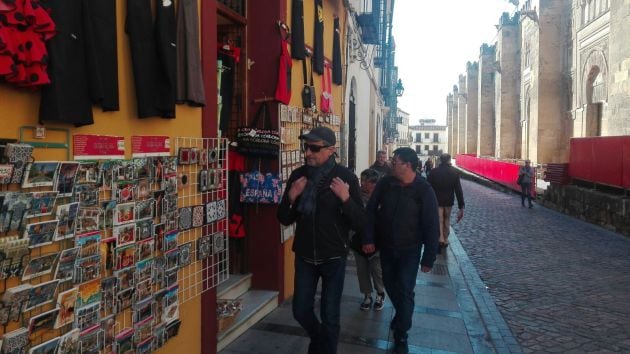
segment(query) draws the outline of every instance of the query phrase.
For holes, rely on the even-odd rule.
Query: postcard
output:
[[[168,231],[177,231],[178,227],[178,218],[177,211],[173,211],[162,215],[161,222],[165,224],[165,229]]]
[[[100,256],[102,261],[104,261],[104,269],[108,275],[110,271],[114,269],[115,265],[115,256],[114,254],[116,246],[116,238],[108,238],[110,239],[101,240],[100,247]]]
[[[160,287],[163,287],[165,272],[166,259],[164,256],[160,255],[153,258],[154,262],[153,263],[153,279],[154,283],[160,284]]]
[[[135,283],[135,267],[130,267],[114,271],[114,275],[118,280],[118,291],[119,293],[124,290],[134,287]]]
[[[154,342],[155,338],[151,335],[144,341],[137,344],[136,351],[137,354],[146,354],[153,353],[154,351],[153,346],[154,348]]]
[[[81,207],[94,207],[98,205],[99,194],[99,190],[97,184],[76,184],[74,191],[75,199],[79,202]]]
[[[79,341],[80,343],[80,330],[77,328],[75,328],[60,337],[60,340],[58,345],[58,349],[57,353],[80,353]]]
[[[23,353],[24,348],[28,347],[29,341],[29,332],[27,328],[22,327],[7,333],[3,335],[3,340],[2,353]]]
[[[9,304],[6,305],[0,302],[0,325],[3,326],[7,325],[9,321],[9,317],[10,309]],[[0,347],[1,349],[1,344]]]
[[[127,203],[117,204],[114,213],[114,217],[113,224],[118,225],[127,223],[135,221],[135,202]]]
[[[129,224],[118,225],[113,228],[113,235],[117,241],[117,246],[123,246],[134,243],[136,240],[136,234],[135,236],[136,229],[136,225],[133,223],[127,223]]]
[[[28,210],[30,210],[32,198],[33,198],[32,193],[10,192],[4,194],[2,206],[0,206],[1,210],[0,215],[0,232],[15,231],[22,229],[26,221],[26,217],[25,216]]]
[[[116,312],[116,293],[118,290],[118,278],[115,276],[102,279],[101,284],[102,301],[103,309],[106,314],[112,314]]]
[[[78,213],[78,219],[75,232],[79,234],[94,232],[99,231],[99,220],[101,212],[101,208],[85,207],[80,205]]]
[[[102,297],[101,288],[101,279],[95,279],[79,285],[78,290],[78,294],[76,305],[79,309],[91,304],[96,303],[100,303]]]
[[[129,244],[129,245],[118,247],[114,250],[115,258],[115,269],[120,269],[135,265],[135,256],[136,248],[134,244]]]
[[[77,247],[70,249],[66,249],[61,252],[55,273],[54,278],[59,280],[62,282],[73,279],[74,276],[75,264],[80,249]]]
[[[79,207],[78,201],[73,203],[65,204],[57,206],[55,214],[56,217],[59,221],[57,229],[57,233],[55,237],[54,241],[57,241],[74,237],[75,233],[75,229]]]
[[[75,182],[76,184],[97,183],[98,179],[99,169],[98,162],[92,161],[86,161],[80,163],[76,176]]]
[[[159,216],[163,215],[164,209],[164,203],[165,191],[163,190],[157,190],[159,191],[154,191],[152,195],[154,200],[155,200],[154,206],[155,210],[154,211],[154,215]]]
[[[8,184],[10,183],[14,168],[13,164],[0,164],[0,184]]]
[[[76,327],[83,331],[98,325],[100,320],[100,303],[95,303],[81,308],[77,308],[75,315],[75,321]]]
[[[113,221],[117,203],[115,200],[108,200],[100,203],[100,207],[102,211],[102,214],[100,220],[100,229],[103,230],[111,228],[114,224]]]
[[[134,324],[134,342],[140,344],[138,343],[143,343],[147,340],[151,338],[153,333],[152,328],[152,324],[150,320],[150,319],[143,322],[138,323]]]
[[[58,220],[50,220],[29,224],[27,224],[24,233],[24,238],[29,240],[29,248],[33,248],[38,247],[45,245],[51,244],[56,234],[58,224]]]
[[[37,333],[42,330],[52,330],[59,311],[56,307],[55,309],[47,311],[35,316],[31,317],[29,321],[29,334]]]
[[[56,179],[56,173],[60,163],[55,161],[45,161],[41,162],[34,162],[27,165],[25,169],[25,174],[23,177],[22,186],[23,188],[42,187],[52,187]]]
[[[57,329],[66,325],[74,322],[75,305],[78,297],[78,288],[70,288],[69,290],[59,293],[57,301],[57,305],[59,309],[59,312],[54,325],[54,328]]]
[[[22,277],[22,281],[29,280],[43,275],[51,273],[56,260],[58,255],[57,253],[53,253],[40,257],[31,259],[28,263],[24,270]]]
[[[163,205],[164,205],[164,213],[168,213],[175,212],[178,210],[178,205],[177,194],[173,192],[165,194]]]
[[[59,192],[59,196],[72,196],[74,188],[74,184],[79,167],[79,162],[69,162],[61,162],[58,173],[56,181],[55,180],[54,190]]]
[[[137,256],[136,258],[138,262],[152,257],[153,256],[154,248],[154,239],[151,239],[153,238],[142,241],[140,241],[136,243],[137,247]]]
[[[101,270],[100,255],[95,255],[97,256],[92,256],[78,259],[76,262],[75,271],[75,283],[81,283],[91,281],[96,279],[100,277]]]
[[[102,331],[100,327],[100,318],[96,323],[88,327],[80,333],[80,341],[81,353],[86,354],[95,354],[100,353],[102,342]]]
[[[115,196],[118,203],[127,203],[131,202],[135,200],[136,192],[136,181],[120,181],[115,184]]]
[[[138,283],[143,281],[152,279],[153,271],[152,273],[154,261],[151,257],[150,259],[146,259],[138,262],[136,265],[136,282]]]
[[[136,200],[143,200],[148,199],[151,195],[151,187],[150,182],[148,178],[144,178],[139,180],[138,181],[136,189],[137,191],[136,196]]]
[[[139,282],[136,283],[135,294],[135,302],[140,302],[147,299],[152,297],[152,279],[148,279],[143,281]]]
[[[135,353],[135,347],[133,341],[134,330],[131,328],[125,328],[119,332],[116,336],[116,353],[126,354],[129,353]]]
[[[60,337],[57,337],[32,347],[31,348],[28,353],[31,354],[48,354],[55,353],[58,347],[60,341]]]
[[[170,231],[165,235],[163,243],[163,247],[162,252],[167,252],[171,250],[177,249],[177,231]]]
[[[135,216],[136,220],[151,219],[154,217],[153,210],[154,212],[154,206],[155,200],[152,198],[143,200],[136,202],[135,210],[136,214]]]
[[[10,321],[17,321],[19,320],[23,310],[27,306],[29,299],[33,286],[29,284],[23,284],[7,289],[2,298],[4,303],[8,308],[8,313]]]
[[[100,231],[96,231],[88,233],[82,234],[77,236],[75,243],[76,246],[80,248],[79,258],[83,258],[85,257],[99,255],[99,245],[101,237]]]
[[[166,269],[167,271],[174,270],[178,269],[179,261],[179,253],[178,249],[174,249],[164,253],[164,255],[166,259]]]
[[[140,241],[152,238],[153,234],[153,220],[149,219],[150,220],[142,220],[137,222],[136,225],[136,238],[139,242]]]
[[[31,204],[26,216],[28,218],[49,215],[51,215],[53,211],[58,192],[33,192],[32,197]]]
[[[134,304],[134,323],[141,323],[151,319],[153,315],[153,308],[154,303],[153,298],[148,298],[145,300]]]
[[[117,307],[118,311],[120,312],[128,308],[130,308],[133,301],[133,295],[135,290],[134,288],[130,288],[122,291],[119,291],[117,295],[118,302]]]
[[[101,329],[103,333],[103,353],[112,353],[114,349],[116,320],[115,315],[111,315],[106,317],[101,320]]]
[[[169,323],[167,323],[165,331],[166,340],[168,340],[178,335],[179,329],[181,324],[181,320],[176,320]]]

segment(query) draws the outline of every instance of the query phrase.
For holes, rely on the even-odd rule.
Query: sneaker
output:
[[[409,350],[408,346],[407,339],[397,339],[395,342],[394,349],[394,353],[399,354],[408,354]]]
[[[383,309],[384,305],[384,301],[385,295],[384,293],[380,294],[377,294],[376,299],[374,305],[374,309],[375,311],[379,311]]]
[[[364,299],[360,306],[360,309],[365,311],[370,310],[370,309],[372,305],[372,299],[370,295],[365,295]]]

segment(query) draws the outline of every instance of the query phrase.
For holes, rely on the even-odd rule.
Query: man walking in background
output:
[[[450,233],[450,219],[452,208],[454,204],[454,198],[457,197],[459,211],[457,217],[457,223],[463,218],[465,206],[459,173],[451,164],[451,156],[448,154],[442,154],[440,157],[440,165],[436,168],[428,175],[428,181],[432,186],[437,198],[440,223],[440,234],[439,243],[441,248],[448,247],[448,237]]]
[[[439,235],[439,219],[437,213],[437,203],[435,195],[429,184],[417,173],[418,159],[416,152],[410,148],[404,147],[394,151],[391,174],[382,178],[377,184],[367,206],[368,221],[363,238],[363,252],[372,254],[377,246],[380,253],[384,285],[395,309],[395,315],[390,327],[394,330],[395,353],[408,353],[407,333],[411,327],[414,308],[414,291],[419,265],[424,273],[431,271],[436,257]]]
[[[391,167],[388,161],[388,159],[386,151],[380,150],[378,151],[377,152],[377,159],[371,167],[370,165],[370,169],[373,169],[377,171],[383,176],[390,174],[391,170]]]

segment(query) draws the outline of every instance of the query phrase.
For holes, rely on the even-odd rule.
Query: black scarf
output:
[[[308,182],[301,196],[297,209],[301,214],[310,215],[314,213],[316,208],[316,199],[317,191],[321,186],[320,184],[326,180],[326,176],[332,171],[336,164],[334,155],[331,155],[327,161],[322,166],[316,167],[307,166],[307,174]]]

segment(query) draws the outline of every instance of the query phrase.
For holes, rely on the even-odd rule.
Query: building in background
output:
[[[409,125],[409,133],[411,136],[411,142],[410,147],[415,150],[418,155],[423,156],[438,156],[448,151],[448,140],[447,125],[437,125],[435,119],[420,119],[418,125]]]
[[[395,149],[402,147],[410,147],[411,142],[411,138],[409,128],[410,115],[406,112],[399,108],[397,108],[396,125],[396,131],[394,134],[394,141]]]

